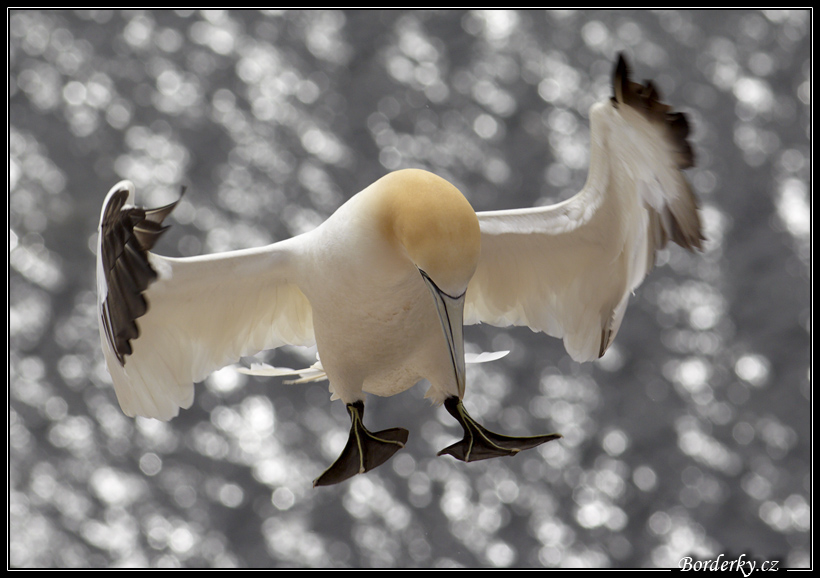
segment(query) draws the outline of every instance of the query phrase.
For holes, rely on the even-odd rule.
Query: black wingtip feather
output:
[[[611,100],[616,109],[619,105],[628,106],[638,112],[661,131],[668,144],[672,161],[679,170],[684,170],[695,166],[695,154],[689,141],[690,125],[687,116],[681,112],[673,112],[671,106],[662,102],[660,93],[651,80],[641,84],[629,80],[629,66],[623,54],[619,52],[613,74],[613,96]],[[665,246],[667,237],[676,243],[689,250],[702,248],[702,243],[705,239],[697,212],[697,199],[687,182],[675,214],[667,206],[664,217],[660,220],[663,242],[659,247]]]
[[[671,107],[661,101],[661,94],[650,80],[642,84],[629,80],[629,66],[623,54],[619,52],[613,75],[613,95],[612,102],[616,107],[622,103],[639,111],[651,122],[660,124],[665,127],[665,131],[670,142],[677,153],[676,158],[679,168],[684,169],[693,167],[695,163],[694,151],[688,141],[690,126],[685,114],[680,112],[671,112]]]
[[[121,364],[125,366],[125,356],[132,354],[131,341],[139,336],[139,328],[136,320],[147,312],[149,304],[144,295],[145,290],[159,277],[148,259],[149,252],[169,227],[161,224],[177,205],[185,191],[183,187],[179,199],[167,205],[152,209],[137,207],[124,208],[128,198],[128,190],[124,188],[113,194],[105,208],[100,230],[101,240],[102,261],[107,289],[107,294],[102,306],[103,326],[108,340]]]
[[[613,101],[616,105],[624,102],[624,96],[628,91],[628,83],[629,69],[626,61],[622,53],[618,53],[617,63],[616,64],[613,75]]]

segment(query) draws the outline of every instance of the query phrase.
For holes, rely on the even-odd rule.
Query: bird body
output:
[[[286,344],[316,345],[333,395],[346,403],[352,424],[348,444],[339,459],[314,483],[325,486],[378,466],[404,446],[408,432],[400,427],[372,433],[362,423],[366,393],[394,396],[425,378],[431,383],[427,396],[444,406],[464,428],[464,439],[441,451],[466,461],[513,454],[560,437],[556,434],[517,438],[492,433],[473,421],[461,403],[466,387],[462,324],[524,325],[562,339],[574,360],[586,361],[603,355],[618,332],[630,295],[654,265],[655,254],[670,239],[688,249],[700,248],[703,239],[695,197],[681,170],[693,165],[686,118],[660,102],[655,87],[631,82],[622,56],[613,74],[613,99],[592,106],[590,166],[587,183],[576,196],[552,206],[476,213],[462,193],[446,180],[419,168],[391,172],[351,198],[314,231],[263,247],[189,258],[168,258],[150,252],[166,228],[162,223],[177,203],[151,210],[134,205],[134,185],[126,180],[112,187],[103,204],[98,249],[98,302],[102,348],[124,413],[168,420],[193,402],[193,383],[247,355]]]
[[[425,377],[431,382],[430,396],[440,404],[447,395],[458,394],[450,357],[430,293],[418,270],[439,270],[442,284],[458,294],[464,293],[478,258],[479,231],[475,213],[460,192],[444,179],[425,171],[407,169],[388,174],[352,198],[318,228],[307,234],[302,246],[309,246],[309,258],[301,258],[300,284],[313,309],[316,344],[334,393],[346,403],[363,399],[363,392],[386,396],[403,392]],[[466,244],[472,245],[472,256],[460,250]]]

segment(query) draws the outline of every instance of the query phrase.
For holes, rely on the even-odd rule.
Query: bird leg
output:
[[[408,430],[401,428],[393,428],[375,432],[371,432],[364,427],[362,421],[364,406],[362,400],[346,405],[352,423],[347,444],[335,462],[328,468],[313,482],[313,486],[324,486],[336,484],[346,480],[357,474],[367,472],[381,465],[399,450],[403,448],[408,438]]]
[[[482,460],[502,456],[510,456],[522,451],[562,437],[560,434],[552,434],[535,436],[515,437],[498,434],[488,430],[476,422],[468,413],[459,398],[454,395],[445,400],[444,404],[446,409],[461,425],[464,431],[464,439],[440,451],[437,455],[449,454],[458,459],[467,462]]]

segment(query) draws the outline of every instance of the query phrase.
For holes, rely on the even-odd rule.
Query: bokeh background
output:
[[[9,11],[9,430],[8,564],[15,567],[676,567],[682,557],[777,560],[782,568],[810,566],[810,71],[810,11],[42,11]],[[297,386],[220,371],[198,386],[194,406],[169,423],[128,418],[120,412],[102,360],[95,311],[94,255],[100,206],[106,191],[122,177],[135,181],[140,201],[150,206],[175,199],[183,183],[189,188],[157,250],[166,255],[191,255],[270,243],[313,228],[349,197],[391,169],[420,166],[449,178],[480,211],[543,204],[566,198],[584,184],[588,159],[588,107],[611,94],[611,73],[617,51],[627,54],[636,80],[654,79],[665,100],[689,115],[698,166],[687,172],[700,198],[708,242],[700,255],[670,247],[635,295],[613,349],[598,363],[572,363],[557,340],[519,328],[469,327],[468,350],[513,350],[506,359],[469,369],[467,404],[472,414],[494,429],[515,433],[560,431],[565,439],[511,458],[466,464],[434,454],[461,434],[446,412],[423,401],[424,383],[393,399],[370,398],[367,419],[372,430],[400,425],[412,431],[408,446],[385,466],[340,486],[313,490],[310,482],[337,456],[350,426],[341,402],[330,403],[326,383]],[[314,352],[284,349],[260,358],[282,366],[306,367]]]

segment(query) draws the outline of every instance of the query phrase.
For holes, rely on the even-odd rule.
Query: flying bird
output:
[[[521,325],[560,338],[573,360],[588,361],[602,356],[618,333],[631,292],[638,287],[654,265],[656,252],[671,240],[689,250],[700,249],[704,239],[695,196],[682,171],[694,165],[687,118],[661,102],[654,85],[630,82],[626,61],[620,54],[613,75],[613,97],[590,107],[590,162],[588,178],[582,190],[566,201],[550,206],[476,213],[462,193],[445,179],[418,168],[390,172],[348,200],[315,230],[267,246],[186,258],[163,257],[151,251],[167,227],[163,223],[179,201],[157,209],[141,208],[134,203],[135,187],[129,180],[118,183],[107,193],[101,213],[97,257],[98,312],[102,349],[121,409],[128,415],[168,420],[193,403],[195,382],[245,356],[287,344],[317,347],[321,362],[311,375],[328,378],[332,395],[345,403],[351,422],[348,442],[338,459],[313,482],[315,486],[334,484],[381,465],[405,445],[409,431],[399,427],[371,433],[362,422],[367,393],[388,397],[403,392],[424,378],[431,384],[425,396],[445,407],[463,428],[464,438],[439,452],[467,462],[508,455],[560,438],[559,433],[516,438],[491,432],[469,415],[462,402],[466,390],[463,324]]]

